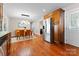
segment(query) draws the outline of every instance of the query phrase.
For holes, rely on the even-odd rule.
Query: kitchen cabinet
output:
[[[54,37],[54,42],[59,43],[64,43],[64,10],[60,8],[44,16],[45,21],[47,18],[51,18],[52,20],[52,24],[53,26],[52,25],[53,31],[52,33],[55,35],[53,35]]]
[[[0,56],[8,56],[10,52],[10,45],[11,35],[12,34],[8,33],[6,34],[1,37],[0,38]]]
[[[7,50],[6,52],[7,48],[7,41],[5,41],[0,48],[1,52],[2,57],[3,56],[7,54]]]
[[[56,10],[55,10],[52,15],[52,21],[54,24],[54,29],[55,27],[54,31],[55,29],[54,33],[54,37],[55,39],[53,40],[59,43],[64,43],[64,10],[60,8]]]

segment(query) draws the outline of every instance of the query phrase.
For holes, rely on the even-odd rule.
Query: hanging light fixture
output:
[[[30,15],[22,14],[20,15],[23,16],[30,17]]]

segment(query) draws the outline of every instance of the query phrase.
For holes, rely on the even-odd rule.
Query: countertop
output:
[[[0,48],[5,41],[6,39],[6,36],[4,36],[10,32],[5,31],[1,31],[0,34]]]
[[[0,37],[1,37],[9,33],[8,31],[0,31]]]

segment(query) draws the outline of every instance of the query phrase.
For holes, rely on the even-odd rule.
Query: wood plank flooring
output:
[[[52,44],[45,42],[42,38],[42,36],[35,36],[37,37],[31,40],[19,41],[21,42],[13,43],[11,44],[10,55],[11,56],[79,56],[79,48],[77,47],[72,46],[67,44],[58,44],[54,43],[56,44]]]

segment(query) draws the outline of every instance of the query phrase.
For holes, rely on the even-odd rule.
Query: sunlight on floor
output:
[[[11,43],[22,41],[26,40],[30,40],[36,38],[36,36],[33,36],[29,37],[23,37],[25,38],[21,37],[19,38],[21,39],[17,39],[17,37],[15,37],[11,38]]]
[[[31,56],[31,51],[32,53],[31,47],[25,47],[27,48],[22,48],[18,54],[20,56]]]

